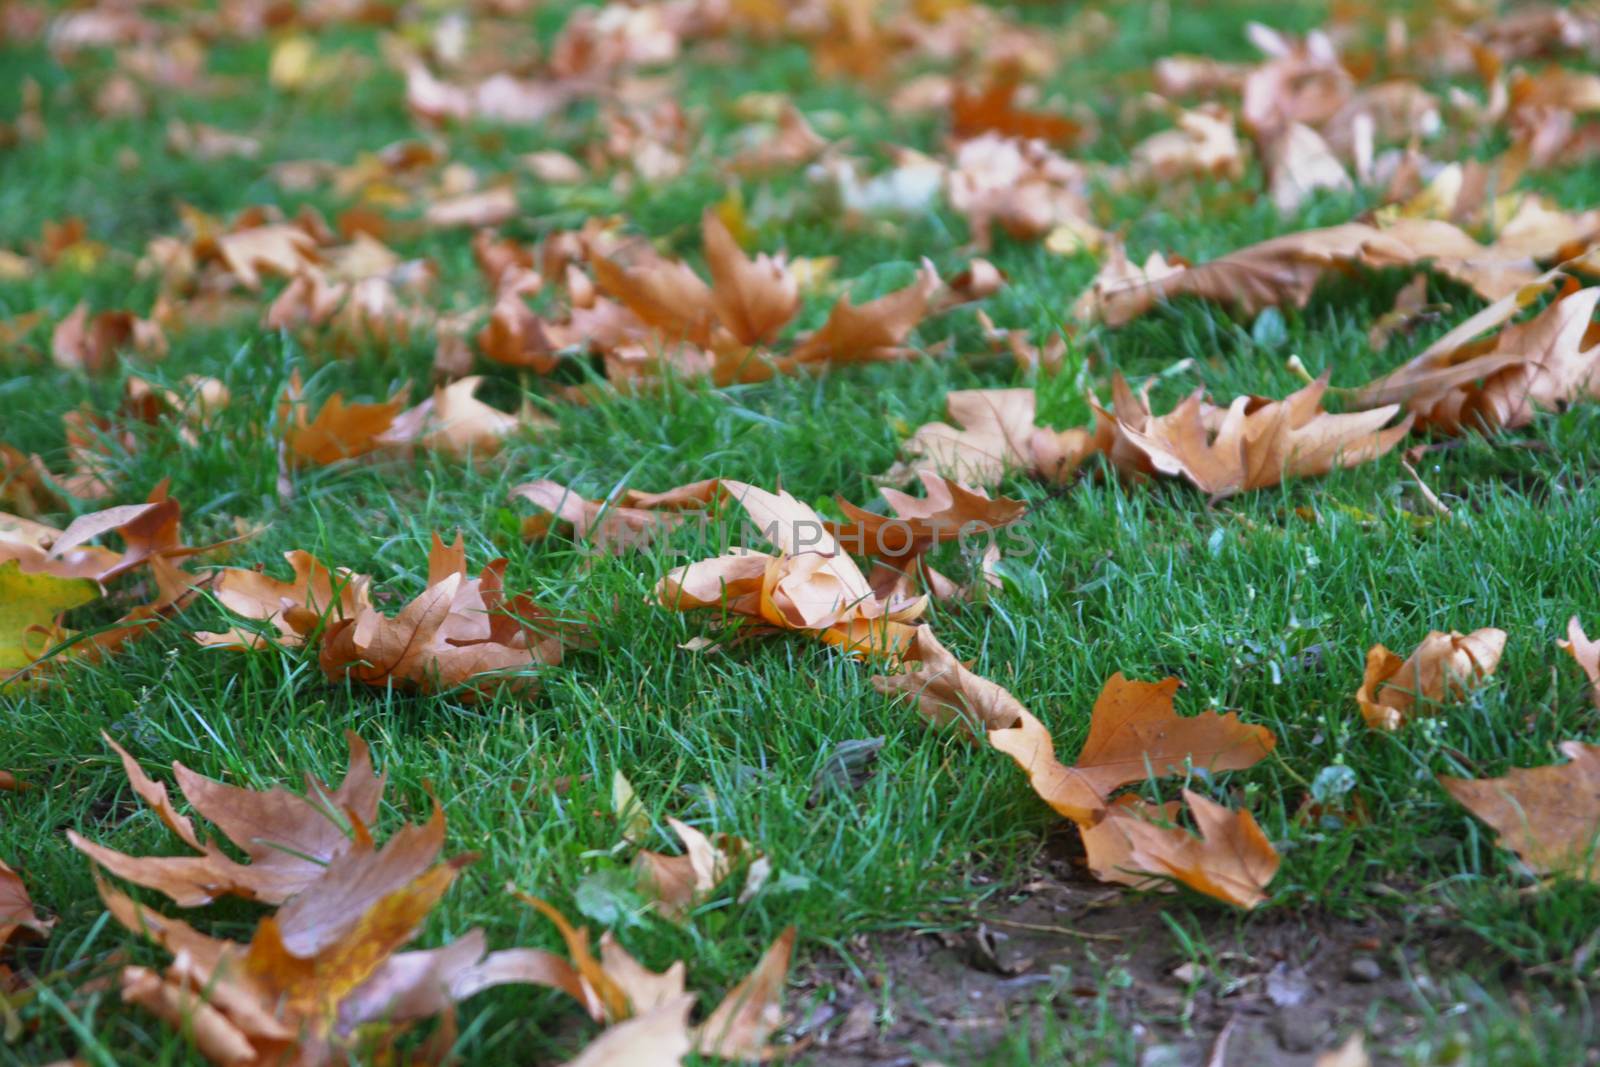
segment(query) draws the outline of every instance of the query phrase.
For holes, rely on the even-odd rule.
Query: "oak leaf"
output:
[[[1568,763],[1526,768],[1514,768],[1501,778],[1468,779],[1440,776],[1440,782],[1455,799],[1498,832],[1498,844],[1515,852],[1529,868],[1540,875],[1567,876],[1591,882],[1600,881],[1600,752],[1600,746],[1567,740],[1559,746]]]
[[[1364,678],[1356,697],[1366,723],[1371,729],[1397,730],[1418,713],[1418,700],[1437,704],[1461,699],[1466,692],[1494,673],[1503,652],[1508,635],[1502,629],[1484,628],[1465,635],[1457,632],[1432,631],[1405,660],[1378,643],[1368,651]]]

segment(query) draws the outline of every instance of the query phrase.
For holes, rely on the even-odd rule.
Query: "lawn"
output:
[[[956,389],[1033,388],[1041,426],[1086,426],[1119,372],[1165,412],[1187,394],[1284,396],[1323,371],[1348,390],[1404,364],[1489,301],[1459,277],[1421,265],[1328,272],[1307,300],[1250,313],[1183,295],[1117,327],[1073,314],[1106,252],[997,231],[990,247],[942,194],[857,212],[831,164],[849,158],[859,176],[896,173],[895,144],[948,158],[949,110],[892,106],[914,75],[949,73],[981,87],[986,49],[1014,48],[1040,108],[1095,127],[1061,152],[1089,166],[1087,216],[1139,261],[1158,250],[1198,264],[1271,237],[1366,217],[1387,203],[1384,182],[1320,189],[1281,213],[1256,150],[1232,173],[1126,185],[1109,177],[1177,108],[1148,102],[1155,61],[1181,52],[1258,65],[1251,20],[1300,36],[1332,17],[1324,4],[996,4],[986,43],[902,52],[852,72],[830,35],[760,26],[759,2],[726,26],[689,23],[672,55],[573,76],[571,97],[535,121],[425,120],[407,106],[406,49],[461,84],[501,70],[548,82],[579,5],[563,2],[269,6],[240,0],[219,5],[6,6],[0,50],[0,404],[0,443],[40,458],[56,484],[36,518],[57,527],[106,506],[140,504],[163,481],[193,546],[242,538],[184,562],[192,573],[258,566],[283,579],[293,549],[370,578],[373,602],[390,615],[426,589],[431,536],[463,537],[469,574],[505,557],[505,584],[581,630],[560,660],[472,686],[367,684],[326,676],[315,648],[275,639],[254,652],[202,647],[190,636],[239,622],[205,589],[115,653],[0,683],[0,765],[28,787],[0,793],[0,853],[53,928],[4,948],[5,1062],[202,1063],[184,1033],[118,996],[121,966],[165,967],[171,956],[108,917],[93,865],[66,832],[133,856],[182,854],[174,835],[136,796],[107,735],[160,782],[173,764],[252,790],[341,779],[353,730],[388,777],[375,837],[444,811],[446,856],[474,853],[411,946],[433,949],[481,927],[489,948],[562,948],[556,927],[506,889],[534,894],[658,971],[681,959],[707,1011],[789,926],[799,931],[777,1043],[805,1063],[1205,1063],[1306,1063],[1359,1032],[1377,1063],[1594,1063],[1599,895],[1582,877],[1541,882],[1438,782],[1562,762],[1561,741],[1600,741],[1600,719],[1582,671],[1556,645],[1572,615],[1600,627],[1600,405],[1590,398],[1507,429],[1414,435],[1370,462],[1231,495],[1123,472],[1100,454],[1059,480],[1011,469],[991,490],[1028,506],[992,578],[957,544],[934,550],[938,567],[981,593],[931,603],[921,619],[973,673],[1001,685],[1045,723],[1064,762],[1079,750],[1106,679],[1180,679],[1178,714],[1231,711],[1274,735],[1272,754],[1245,770],[1190,767],[1135,783],[1147,800],[1177,800],[1181,786],[1252,816],[1282,860],[1260,906],[1245,910],[1184,887],[1169,896],[1095,882],[1072,824],[1049,808],[1012,761],[872,684],[893,666],[793,631],[746,636],[732,611],[673,612],[654,592],[667,572],[715,553],[734,522],[688,523],[641,547],[612,554],[565,526],[530,538],[512,486],[548,478],[591,500],[717,478],[785,492],[831,519],[843,501],[883,511],[877,480]],[[516,202],[493,226],[526,251],[605,224],[705,273],[701,215],[716,212],[747,250],[823,259],[778,347],[823,324],[841,293],[858,303],[915,284],[924,257],[948,280],[981,254],[1006,276],[998,292],[918,320],[902,357],[722,384],[675,373],[617,389],[594,358],[564,356],[550,372],[489,359],[476,335],[496,299],[469,226],[434,225],[426,209],[451,195],[505,186]],[[428,260],[435,277],[389,311],[272,329],[262,317],[287,280],[267,270],[259,287],[208,285],[204,254],[181,285],[151,240],[189,250],[259,205],[365,223],[401,261]],[[493,450],[388,449],[323,465],[286,460],[283,397],[295,374],[311,403],[429,396],[450,329],[495,408],[533,412]],[[1369,647],[1409,654],[1430,632],[1488,628],[1510,635],[1497,670],[1398,731],[1368,729],[1356,700]],[[599,1032],[566,995],[513,984],[462,1001],[454,1053],[473,1064],[566,1062]],[[747,900],[729,878],[675,919],[652,907],[630,867],[637,851],[682,852],[667,819],[744,839],[771,863],[766,885]],[[160,320],[166,354],[110,344],[105,365],[64,366],[54,334],[78,304]],[[831,145],[813,161],[736,174],[728,161],[787,102]],[[214,937],[248,942],[269,908],[233,897],[191,909],[102,873],[109,885]],[[1600,163],[1573,153],[1528,167],[1516,188],[1572,213],[1594,206]],[[232,399],[220,410],[137,419],[124,402],[131,376],[188,397],[194,374],[220,380]],[[1471,123],[1446,109],[1447,129],[1423,148],[1437,162],[1496,159],[1514,137],[1508,121]],[[1507,45],[1512,68],[1597,71],[1594,53],[1551,34],[1540,48]],[[1368,334],[1420,271],[1430,309],[1378,349]],[[1064,339],[1059,368],[1031,366],[990,344],[979,313],[1037,346]],[[93,631],[150,591],[138,572],[68,620]],[[1427,66],[1382,55],[1383,18],[1360,15],[1340,46],[1398,72]],[[373,154],[398,141],[435,146],[416,172],[386,171]],[[526,157],[554,150],[582,164],[578,181],[555,181]],[[1487,96],[1477,75],[1429,70],[1425,88]],[[964,3],[796,6],[909,10],[936,26]],[[1444,7],[1405,5],[1417,56]],[[555,318],[567,299],[549,272],[526,306]],[[103,418],[73,450],[62,418],[82,410]],[[209,129],[251,138],[250,152],[194,145]],[[681,105],[682,130],[647,130],[665,101]],[[21,473],[8,463],[3,507],[21,513]],[[862,773],[836,786],[842,755],[867,750]],[[88,455],[98,493],[66,491]],[[79,218],[82,239],[54,242],[46,229]],[[415,1050],[436,1027],[424,1022],[399,1040]],[[1031,932],[1028,961],[1002,958]],[[618,774],[638,798],[618,810]]]

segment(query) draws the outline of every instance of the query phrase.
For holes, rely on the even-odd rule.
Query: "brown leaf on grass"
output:
[[[1569,621],[1567,639],[1558,641],[1558,647],[1570,654],[1588,679],[1591,689],[1591,702],[1600,709],[1600,640],[1590,640],[1580,624],[1578,617],[1574,615]]]
[[[1085,826],[1099,821],[1114,790],[1149,777],[1180,773],[1189,765],[1210,771],[1240,770],[1255,765],[1275,748],[1275,737],[1264,727],[1241,723],[1235,713],[1218,714],[1210,711],[1189,718],[1176,715],[1172,699],[1180,683],[1173,677],[1158,683],[1131,681],[1118,672],[1107,681],[1091,712],[1089,734],[1074,766],[1059,763],[1049,731],[1039,720],[1023,710],[1017,726],[989,730],[990,745],[1013,758],[1029,776],[1036,792],[1057,812]]]
[[[798,281],[785,262],[762,253],[753,260],[745,255],[723,222],[713,210],[706,210],[702,220],[703,240],[708,269],[712,278],[712,304],[721,323],[742,345],[770,344],[798,310],[800,301]]]
[[[992,498],[982,491],[923,470],[916,472],[928,495],[921,499],[888,487],[879,490],[893,512],[892,517],[865,510],[837,496],[835,500],[849,521],[845,523],[827,522],[828,531],[851,553],[885,559],[920,556],[934,546],[975,534],[991,532],[1021,519],[1027,510],[1025,502],[1004,497]]]
[[[950,103],[952,131],[958,139],[966,139],[988,132],[1025,139],[1038,139],[1069,146],[1083,139],[1087,131],[1082,123],[1058,114],[1021,108],[1015,102],[1020,85],[1010,79],[995,82],[980,92],[972,92],[958,83],[954,88]]]
[[[320,260],[316,239],[301,226],[285,223],[274,223],[235,230],[217,235],[214,243],[218,258],[244,288],[253,291],[259,290],[263,274],[292,278],[317,265]]]
[[[909,334],[931,311],[930,299],[943,285],[931,264],[925,262],[916,280],[910,285],[861,305],[850,304],[848,297],[841,297],[822,326],[797,342],[789,358],[798,364],[843,364],[903,359],[907,354],[904,344]]]
[[[975,740],[994,730],[1007,730],[1028,714],[1025,707],[1008,691],[996,683],[975,674],[943,647],[928,625],[919,625],[911,646],[901,657],[909,669],[897,674],[875,675],[870,679],[875,689],[887,695],[902,694],[914,696],[923,717],[937,728],[953,722],[959,724],[965,735]]]
[[[1232,811],[1186,788],[1182,795],[1200,833],[1198,837],[1181,828],[1156,825],[1123,808],[1113,809],[1108,818],[1115,819],[1132,844],[1126,861],[1131,869],[1169,876],[1196,891],[1249,910],[1268,899],[1264,891],[1277,872],[1281,859],[1248,810]]]
[[[1382,316],[1369,328],[1368,335],[1369,346],[1376,352],[1384,350],[1397,332],[1407,331],[1427,309],[1427,277],[1423,274],[1416,274],[1397,294],[1393,308]]]
[[[279,913],[280,925],[297,945],[327,924],[327,907],[349,905],[352,894],[384,893],[420,874],[434,861],[443,843],[444,821],[438,811],[428,824],[404,828],[379,850],[368,831],[376,817],[385,781],[374,774],[368,748],[355,734],[349,733],[350,767],[337,790],[309,776],[304,797],[276,787],[261,791],[226,785],[196,774],[177,762],[172,766],[180,791],[192,807],[250,859],[247,864],[234,861],[216,844],[201,840],[190,820],[174,811],[165,787],[149,778],[125,750],[105,738],[121,759],[135,793],[199,856],[159,857],[126,855],[69,832],[72,844],[113,874],[163,893],[182,907],[198,907],[227,894],[276,905],[297,898]],[[317,891],[302,898],[296,897],[315,884]]]
[[[622,948],[609,932],[601,938],[599,959],[592,953],[586,928],[573,928],[559,911],[543,901],[519,892],[517,896],[557,924],[572,961],[567,973],[570,983],[553,986],[571,994],[596,1020],[615,1025],[675,1002],[684,995],[685,966],[679,961],[662,973],[650,972]],[[779,1052],[765,1044],[781,1023],[781,996],[797,933],[791,926],[772,943],[750,974],[727,993],[703,1024],[690,1031],[695,1049],[700,1055],[732,1060],[770,1060]]]
[[[224,607],[247,618],[267,622],[277,631],[276,640],[287,647],[300,647],[316,629],[331,621],[354,617],[360,610],[372,610],[367,598],[370,579],[344,569],[331,570],[310,554],[296,549],[284,554],[294,574],[290,582],[276,579],[258,569],[228,568],[218,572],[212,586],[213,594]],[[191,636],[202,645],[239,650],[265,648],[266,641],[258,632],[236,627],[222,633],[197,632]]]
[[[384,437],[405,407],[407,389],[402,389],[382,403],[345,404],[341,393],[335,393],[311,416],[309,406],[301,397],[301,386],[297,370],[278,403],[277,414],[282,429],[285,452],[293,465],[324,465],[369,454],[385,447],[389,443]]]
[[[1025,141],[987,134],[961,142],[943,175],[946,194],[952,209],[966,217],[975,245],[983,251],[992,244],[994,227],[1019,240],[1045,239],[1047,248],[1058,255],[1099,247],[1105,237],[1091,219],[1089,174],[1081,164],[1064,158],[1039,141]],[[905,167],[904,174],[916,176],[928,167]],[[916,182],[907,180],[905,192],[916,192]],[[890,175],[888,191],[896,191]]]
[[[1410,431],[1412,417],[1385,429],[1399,405],[1349,414],[1331,414],[1321,410],[1328,374],[1282,400],[1246,396],[1236,398],[1225,410],[1213,406],[1198,389],[1165,415],[1153,416],[1144,397],[1134,394],[1116,377],[1115,432],[1132,448],[1128,451],[1111,450],[1112,461],[1132,475],[1151,471],[1184,478],[1216,498],[1274,485],[1290,478],[1322,475],[1336,468],[1360,465],[1390,451]],[[1137,462],[1128,462],[1130,451]]]
[[[902,484],[924,471],[978,486],[994,486],[1011,470],[1027,471],[1033,467],[1036,399],[1032,389],[955,390],[946,395],[947,415],[955,425],[938,422],[919,427],[900,449],[905,458],[883,475],[881,481],[888,484]]]
[[[0,504],[14,509],[24,518],[30,518],[46,511],[54,510],[61,498],[51,484],[51,474],[38,454],[25,454],[7,444],[0,443]]]
[[[1530,768],[1514,768],[1501,778],[1467,779],[1440,776],[1440,782],[1455,799],[1498,832],[1498,845],[1514,851],[1529,868],[1540,875],[1565,876],[1596,883],[1600,877],[1600,746],[1566,740],[1558,748],[1571,762]]]
[[[674,610],[719,607],[779,629],[805,631],[827,643],[836,644],[856,655],[895,655],[909,644],[914,632],[910,624],[925,610],[926,598],[880,599],[854,561],[839,548],[820,516],[785,492],[774,494],[743,483],[724,480],[720,486],[746,513],[759,532],[779,550],[776,556],[737,548],[729,554],[679,567],[662,578],[654,591],[659,604]]]
[[[1125,258],[1110,262],[1075,304],[1077,315],[1120,327],[1160,304],[1187,295],[1230,307],[1248,319],[1270,306],[1304,307],[1318,283],[1332,271],[1360,267],[1375,269],[1431,265],[1434,270],[1470,286],[1489,301],[1499,299],[1540,276],[1528,250],[1483,245],[1452,224],[1428,219],[1401,219],[1386,228],[1355,222],[1276,237],[1195,266],[1154,256],[1143,269],[1133,268]]]
[[[47,937],[55,921],[40,918],[19,875],[0,860],[0,951],[19,934],[40,938]]]
[[[129,351],[146,360],[161,360],[168,354],[167,338],[160,326],[153,321],[141,318],[128,311],[107,310],[90,317],[87,303],[81,301],[69,315],[57,324],[51,337],[51,357],[57,367],[97,375],[109,374],[116,369],[120,352]]]
[[[123,1001],[139,1005],[190,1037],[205,1058],[228,1067],[258,1067],[285,1062],[314,1067],[348,1061],[356,1042],[447,1010],[453,1002],[490,986],[518,981],[546,984],[554,957],[524,949],[484,955],[482,934],[475,930],[441,949],[400,954],[470,857],[441,862],[394,889],[367,898],[349,899],[312,950],[300,955],[279,922],[283,912],[262,920],[249,944],[215,939],[139,905],[102,882],[98,889],[110,913],[122,926],[157,943],[176,957],[163,973],[142,967],[123,968]]]
[[[680,922],[691,908],[710,894],[739,868],[744,866],[746,876],[738,898],[745,901],[761,890],[771,866],[751,843],[744,839],[722,832],[710,837],[672,817],[667,822],[684,846],[684,853],[675,856],[643,849],[635,857],[633,866],[641,888],[665,917]]]
[[[418,405],[396,416],[392,424],[375,441],[380,448],[402,450],[414,446],[458,458],[493,456],[508,437],[522,429],[547,428],[554,425],[553,420],[528,408],[517,414],[504,412],[477,399],[474,395],[484,380],[481,376],[469,376],[436,388],[432,396]]]
[[[573,1060],[568,1061],[566,1067],[677,1067],[694,1048],[688,1016],[695,999],[694,994],[684,993],[660,1001],[637,1015],[606,1029]]]
[[[62,577],[85,577],[104,584],[157,558],[178,560],[216,549],[227,542],[205,546],[184,545],[181,534],[182,505],[166,495],[165,481],[154,488],[145,504],[122,505],[81,515],[60,532],[38,523],[30,524],[30,537],[6,537],[0,530],[0,562],[17,559],[25,572],[40,572]],[[122,552],[89,543],[113,532],[125,543]]]
[[[1507,325],[1491,337],[1478,337],[1485,329],[1504,323],[1548,289],[1560,275],[1551,272],[1468,319],[1409,362],[1357,391],[1355,402],[1363,406],[1400,401],[1416,415],[1417,425],[1453,435],[1472,430],[1491,432],[1528,425],[1539,411],[1558,411],[1581,399],[1600,398],[1600,327],[1592,321],[1600,296],[1600,288],[1575,290],[1569,281],[1562,295],[1532,319]]]
[[[1320,190],[1351,191],[1353,184],[1343,164],[1320,134],[1310,127],[1300,123],[1292,123],[1268,143],[1264,155],[1271,198],[1280,216],[1290,216],[1296,213],[1311,196]]]
[[[792,103],[785,101],[776,118],[775,126],[768,132],[753,140],[747,139],[744,147],[735,152],[726,162],[726,169],[733,174],[752,177],[765,176],[797,169],[812,161],[828,147],[828,141],[814,131],[803,114]]]
[[[564,647],[552,615],[525,596],[507,597],[503,591],[504,559],[492,560],[477,577],[468,577],[461,538],[448,549],[434,533],[426,589],[392,618],[372,607],[364,592],[358,594],[353,615],[331,621],[323,633],[318,661],[331,681],[347,678],[372,686],[399,685],[432,692],[464,686],[487,691],[503,684],[521,692],[536,687],[533,669],[560,664]]]
[[[504,185],[435,201],[428,206],[423,215],[423,224],[434,229],[498,226],[516,217],[520,209],[514,188]]]
[[[1244,151],[1236,133],[1232,115],[1220,105],[1176,112],[1174,128],[1161,131],[1141,141],[1130,150],[1129,176],[1134,183],[1149,185],[1171,183],[1184,178],[1213,178],[1237,180],[1243,177],[1245,166]]]
[[[1368,651],[1364,680],[1355,697],[1369,729],[1398,730],[1418,713],[1418,700],[1438,704],[1457,701],[1496,670],[1508,636],[1504,630],[1484,628],[1465,635],[1458,632],[1431,631],[1409,657],[1402,659],[1379,643]]]
[[[1323,1052],[1318,1055],[1313,1067],[1371,1067],[1371,1059],[1366,1051],[1364,1033],[1358,1031],[1351,1034],[1345,1042],[1336,1048]]]
[[[523,536],[531,539],[544,537],[555,522],[571,525],[574,537],[591,539],[597,548],[617,553],[647,545],[683,523],[682,509],[704,509],[719,494],[720,481],[709,480],[678,488],[662,494],[642,494],[629,490],[602,502],[585,499],[559,483],[547,479],[515,485],[507,495],[512,499],[525,499],[542,510],[543,514],[526,518],[522,524]]]

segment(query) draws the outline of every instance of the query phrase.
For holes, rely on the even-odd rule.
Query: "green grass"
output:
[[[228,384],[235,403],[194,446],[159,427],[114,472],[121,504],[169,477],[191,541],[230,535],[235,518],[270,525],[235,556],[283,572],[280,553],[296,547],[367,574],[396,599],[421,591],[429,533],[462,530],[473,565],[508,556],[510,583],[567,615],[593,617],[594,646],[571,654],[532,697],[415,696],[328,684],[312,656],[282,650],[249,657],[197,649],[182,634],[222,621],[208,604],[100,666],[79,667],[35,690],[0,689],[0,763],[36,788],[0,795],[0,852],[58,924],[48,943],[23,948],[18,965],[45,978],[18,1011],[22,1026],[0,1060],[164,1064],[195,1061],[181,1039],[108,993],[75,994],[76,982],[107,952],[160,958],[104,918],[87,861],[65,844],[67,828],[129,853],[173,853],[175,841],[135,800],[100,732],[107,731],[154,773],[175,759],[202,773],[257,787],[343,773],[343,730],[359,731],[391,778],[382,827],[426,817],[432,791],[449,816],[449,850],[481,853],[418,939],[427,947],[483,926],[493,947],[557,944],[553,928],[502,892],[508,880],[574,913],[578,887],[627,861],[609,805],[613,772],[627,774],[656,824],[651,846],[673,848],[666,816],[751,838],[773,860],[781,886],[741,906],[725,892],[680,925],[632,912],[616,932],[648,965],[684,959],[708,1003],[789,923],[800,926],[802,962],[853,951],[854,936],[952,922],[1028,868],[1057,821],[1007,760],[924,728],[913,710],[872,690],[867,669],[818,644],[778,637],[707,656],[676,647],[718,623],[645,605],[656,579],[700,549],[689,535],[616,559],[564,540],[521,542],[507,488],[549,476],[593,497],[620,483],[651,490],[716,475],[785,488],[805,501],[870,501],[908,426],[941,416],[948,389],[1037,383],[1045,415],[1065,427],[1088,413],[1073,381],[1028,381],[1006,362],[960,355],[720,390],[688,385],[556,411],[560,427],[475,466],[434,457],[304,472],[290,507],[278,503],[272,402],[297,367],[314,395],[372,399],[429,377],[430,337],[342,361],[254,327],[254,316],[235,326],[178,332],[157,380],[210,373]],[[1275,732],[1278,752],[1255,770],[1186,783],[1252,812],[1285,857],[1269,908],[1394,917],[1426,908],[1482,945],[1457,999],[1386,1052],[1442,1064],[1453,1041],[1490,1063],[1576,1063],[1565,1007],[1594,985],[1593,888],[1530,894],[1506,852],[1435,784],[1436,773],[1486,775],[1556,760],[1557,741],[1600,736],[1577,673],[1553,645],[1570,615],[1600,612],[1600,407],[1543,418],[1511,440],[1469,439],[1419,468],[1455,518],[1434,519],[1394,458],[1210,506],[1198,491],[1090,476],[1063,490],[1011,479],[1002,490],[1028,501],[1033,554],[1008,560],[1006,588],[982,604],[935,607],[931,620],[946,646],[1019,696],[1073,753],[1106,677],[1181,677],[1180,711],[1228,707]],[[85,274],[62,269],[0,284],[0,316],[47,308],[29,343],[47,352],[49,325],[79,302],[148,312],[157,288],[132,268],[146,239],[177,230],[180,202],[224,215],[258,202],[341,210],[330,194],[284,196],[266,175],[267,161],[318,156],[340,161],[415,133],[392,72],[306,98],[246,90],[209,99],[162,93],[144,120],[93,121],[82,106],[85,71],[58,66],[39,45],[0,45],[0,100],[15,101],[24,77],[44,87],[47,139],[0,150],[0,247],[22,248],[44,220],[79,214],[113,253]],[[1455,311],[1377,354],[1365,336],[1407,277],[1380,275],[1327,283],[1303,311],[1273,312],[1252,327],[1200,303],[1180,302],[1121,330],[1088,330],[1071,343],[1102,395],[1113,368],[1138,379],[1193,360],[1155,390],[1161,405],[1201,383],[1220,396],[1294,389],[1288,355],[1351,386],[1412,355],[1478,305],[1467,291],[1435,281],[1429,295]],[[942,210],[884,233],[843,231],[798,176],[744,184],[743,197],[792,204],[755,224],[760,248],[840,257],[838,276],[866,295],[901,285],[923,254],[947,270],[966,262],[964,223]],[[1246,18],[1315,26],[1318,5],[1171,5],[1168,35],[1146,35],[1144,4],[1115,5],[1113,42],[1062,72],[1053,87],[1100,112],[1109,132],[1090,154],[1121,158],[1115,106],[1153,58],[1178,50],[1247,58]],[[1370,644],[1409,651],[1429,629],[1505,628],[1512,640],[1496,678],[1448,715],[1391,737],[1365,731],[1353,700]],[[751,89],[788,91],[804,111],[831,110],[861,146],[929,129],[887,115],[867,87],[817,81],[798,46],[755,47],[735,66],[685,65],[683,101],[705,117],[708,147],[737,126],[727,105]],[[693,260],[699,213],[730,191],[704,147],[682,179],[655,190],[518,188],[526,213],[504,230],[526,240],[607,212]],[[1204,186],[1194,196],[1226,211],[1108,198],[1134,254],[1169,248],[1198,260],[1295,227],[1339,222],[1368,205],[1367,194],[1319,199],[1293,220]],[[571,1005],[550,992],[497,991],[464,1006],[461,1052],[473,1064],[555,1061],[582,1039]],[[2,357],[0,440],[61,460],[60,415],[82,405],[113,411],[121,381],[77,378],[19,351]],[[1048,337],[1096,266],[1002,238],[992,257],[1012,281],[987,307],[997,322]],[[1039,1032],[1015,1035],[987,1062],[1035,1063],[1092,1036],[1096,1055],[1132,1063],[1124,1019],[1043,999]],[[487,173],[513,169],[515,152],[581,145],[591,130],[576,116],[543,128],[444,133],[452,158]],[[1348,765],[1373,819],[1364,826],[1301,827],[1292,818],[1319,770]],[[261,136],[263,160],[199,163],[161,147],[172,116]],[[814,777],[837,742],[884,736],[877,774],[861,791],[806,807]],[[485,301],[463,232],[398,244],[439,264],[438,303],[459,308]],[[220,42],[207,69],[260,83],[270,44]],[[235,901],[185,917],[218,936],[247,937],[262,911]],[[977,351],[974,312],[960,309],[921,328],[920,343]],[[1539,178],[1568,207],[1586,207],[1597,176],[1592,168]],[[487,396],[507,407],[531,383],[490,364]],[[340,29],[321,42],[376,57],[375,33]],[[1170,911],[1215,922],[1222,906],[1185,895]],[[1493,989],[1527,968],[1525,1012]],[[819,323],[830,299],[816,297],[802,322]],[[547,40],[561,20],[541,12],[537,31]]]

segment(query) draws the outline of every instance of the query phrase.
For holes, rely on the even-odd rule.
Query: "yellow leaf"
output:
[[[95,582],[85,579],[63,578],[44,573],[23,573],[20,561],[12,560],[0,565],[0,670],[14,670],[26,667],[46,651],[57,637],[56,618],[65,611],[97,599],[100,592]]]

